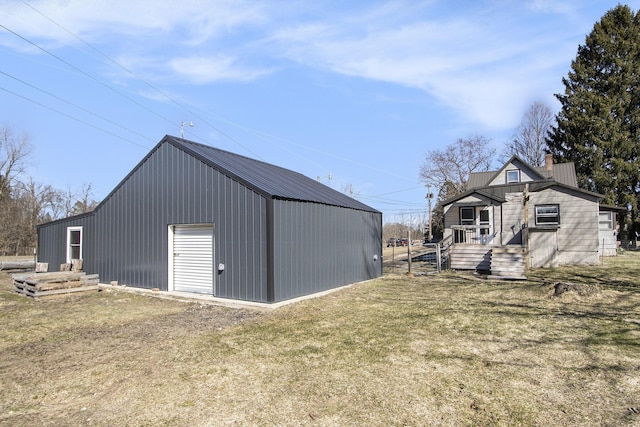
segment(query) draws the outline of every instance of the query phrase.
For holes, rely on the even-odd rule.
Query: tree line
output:
[[[5,126],[0,129],[0,256],[31,255],[37,244],[36,226],[42,223],[94,210],[97,203],[91,197],[91,184],[86,184],[79,190],[61,190],[48,185],[36,182],[26,173],[31,154],[31,147],[27,133],[17,134],[9,127]]]
[[[633,12],[627,5],[618,5],[606,13],[586,38],[584,45],[580,45],[567,76],[562,78],[564,93],[553,94],[562,106],[555,116],[549,107],[538,101],[531,105],[501,155],[503,161],[514,155],[534,166],[543,166],[546,152],[552,154],[556,162],[574,162],[579,187],[604,195],[602,203],[623,208],[618,217],[622,238],[632,238],[640,232],[640,45],[640,12]],[[458,140],[444,149],[429,152],[420,170],[420,181],[434,185],[440,190],[433,215],[434,229],[441,230],[443,217],[442,201],[466,190],[470,173],[489,171],[497,151],[489,147],[490,139],[477,135]]]

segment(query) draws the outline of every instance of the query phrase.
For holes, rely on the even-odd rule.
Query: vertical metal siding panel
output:
[[[375,266],[380,263],[381,237],[381,221],[378,214],[312,203],[285,201],[277,201],[275,205],[276,283],[276,302],[337,287],[379,276],[382,268]],[[378,255],[378,261],[373,260],[373,255]]]
[[[281,236],[279,216],[279,204],[275,202],[271,205],[273,205],[271,223],[271,228],[273,237],[272,252],[272,259],[273,257],[272,265],[267,268],[271,268],[274,279],[277,281],[281,273],[280,261],[282,257],[281,248],[278,238]],[[275,289],[274,298],[278,302],[277,289]]]
[[[216,244],[219,249],[216,255],[217,262],[225,262],[225,271],[217,276],[218,296],[256,301],[266,301],[266,272],[253,272],[257,268],[265,262],[266,254],[266,244],[263,237],[256,241],[256,233],[252,233],[253,228],[262,226],[262,217],[266,215],[266,200],[237,182],[225,177],[221,179],[218,201],[221,213],[220,220],[216,225]],[[254,209],[249,201],[252,197],[258,200],[259,209]],[[267,235],[265,230],[263,236]]]
[[[294,262],[289,267],[290,273],[289,277],[291,289],[296,292],[301,292],[300,286],[302,286],[300,278],[300,270],[302,266],[300,263],[301,254],[296,249],[302,243],[300,237],[299,222],[301,213],[298,210],[298,203],[287,203],[287,217],[286,219],[287,223],[291,224],[291,233],[289,241],[289,252]]]
[[[256,299],[266,301],[267,299],[267,279],[268,275],[267,266],[267,233],[266,208],[267,204],[266,199],[256,194],[253,196],[256,201],[257,211],[258,213],[254,221],[255,234],[259,242],[260,243],[254,246],[254,257],[259,260],[257,264],[257,268],[254,288],[257,292]]]
[[[237,200],[236,210],[237,214],[237,235],[236,239],[238,244],[237,247],[237,257],[239,269],[238,273],[239,277],[238,288],[238,294],[241,299],[245,299],[248,297],[246,288],[248,279],[247,270],[249,266],[246,254],[246,246],[248,245],[248,241],[245,229],[248,213],[246,210],[245,194],[240,185],[236,184]]]
[[[256,261],[255,254],[253,250],[258,242],[254,233],[255,215],[256,211],[252,194],[248,193],[245,195],[246,201],[246,205],[245,210],[247,214],[245,225],[247,232],[245,248],[245,256],[247,260],[247,282],[245,287],[246,291],[246,299],[256,299],[255,287]]]
[[[229,245],[228,254],[229,255],[228,262],[231,267],[229,271],[232,283],[230,297],[237,299],[239,298],[238,287],[238,260],[236,254],[236,242],[237,234],[236,221],[237,219],[235,214],[236,196],[234,183],[227,179],[227,192],[229,199],[226,208],[226,213],[228,228],[228,237],[227,244]]]
[[[224,215],[224,202],[225,198],[224,187],[219,171],[215,171],[215,192],[217,196],[215,209],[216,211],[218,220],[216,224],[216,230],[214,231],[216,238],[216,251],[217,263],[226,263],[227,256],[226,251],[226,219]],[[227,277],[224,273],[217,276],[217,296],[227,296]]]

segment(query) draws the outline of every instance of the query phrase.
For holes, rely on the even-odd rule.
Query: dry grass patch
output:
[[[534,271],[527,282],[491,282],[473,275],[454,272],[411,278],[396,274],[266,313],[175,302],[122,293],[99,293],[39,302],[11,293],[5,277],[0,293],[0,424],[9,425],[292,425],[617,425],[640,424],[640,415],[633,413],[640,405],[640,253],[631,253],[607,262],[604,266]],[[553,283],[568,280],[597,286],[600,291],[584,297],[570,292],[553,298]]]

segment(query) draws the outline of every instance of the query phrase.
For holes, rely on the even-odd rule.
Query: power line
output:
[[[242,148],[261,160],[263,160],[259,155],[230,135],[214,125],[188,107],[110,57],[106,54],[66,28],[30,4],[22,0],[23,4],[76,39],[109,62],[143,83],[176,105]],[[287,149],[273,140],[277,139],[289,144],[357,165],[357,166],[406,180],[406,176],[401,176],[379,168],[344,157],[313,148],[262,132],[258,131],[223,118],[205,110],[201,110],[210,116],[247,132],[315,165],[321,167],[319,164],[305,156]],[[26,38],[0,24],[0,27],[17,37],[51,56],[79,73],[112,91],[145,110],[174,125],[173,121],[147,107],[107,84]],[[115,125],[130,131],[129,129],[112,121],[101,118]],[[88,112],[89,111],[65,100],[62,101]],[[199,136],[197,139],[204,140]]]
[[[52,23],[94,51],[114,65],[121,69],[136,79],[140,81],[176,105],[215,130],[253,155],[261,160],[264,160],[258,154],[223,131],[210,123],[166,93],[162,90],[127,68],[106,54],[66,28],[33,6],[23,0],[21,2]]]
[[[4,72],[5,71],[0,70],[0,74],[4,75],[27,86],[39,91],[60,101],[72,106],[109,123],[134,134],[149,141],[154,142],[154,140],[136,131],[126,127],[114,121],[104,117],[85,108],[38,87],[16,77]]]
[[[17,37],[42,51],[68,66],[79,72],[86,77],[126,99],[160,118],[168,122],[174,124],[171,120],[152,110],[105,83],[85,72],[67,61],[56,55],[32,41],[11,30],[2,24],[0,24],[0,27]]]
[[[221,134],[259,159],[264,161],[264,159],[248,147],[219,128],[215,126],[186,106],[156,86],[152,84],[80,37],[25,1],[21,0],[22,3],[101,56],[111,63],[146,85],[179,107]],[[310,158],[294,152],[285,148],[282,145],[274,143],[273,138],[278,139],[287,143],[331,157],[354,164],[358,166],[406,180],[405,176],[399,175],[362,163],[327,152],[295,143],[291,141],[249,128],[204,110],[204,112],[214,118],[243,130],[282,149],[319,167],[323,167]],[[331,168],[324,168],[328,170]]]
[[[12,91],[1,86],[0,89],[15,96],[25,100],[56,113],[63,116],[93,128],[99,131],[113,136],[117,138],[135,145],[145,149],[149,151],[149,147],[144,146],[126,138],[92,124],[81,119],[75,117],[68,114],[55,109],[32,99]]]

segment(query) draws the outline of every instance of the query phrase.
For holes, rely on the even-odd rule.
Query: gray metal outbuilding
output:
[[[93,212],[40,225],[38,229],[38,262],[49,262],[49,268],[54,269],[73,258],[82,258],[85,271],[99,274],[102,283],[114,281],[136,287],[204,293],[223,298],[272,303],[319,292],[381,276],[382,215],[379,211],[303,175],[277,166],[172,136],[165,136]]]

